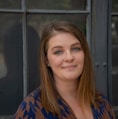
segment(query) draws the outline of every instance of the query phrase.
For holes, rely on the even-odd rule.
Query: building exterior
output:
[[[38,70],[38,49],[40,41],[40,35],[45,24],[53,20],[67,20],[72,22],[79,26],[85,35],[88,41],[91,51],[95,68],[96,74],[96,84],[97,88],[103,92],[108,98],[111,103],[116,114],[117,119],[118,119],[118,92],[117,94],[118,86],[118,41],[118,0],[57,0],[13,0],[6,1],[2,0],[0,2],[0,64],[0,119],[6,119],[12,116],[15,112],[18,106],[25,96],[26,96],[31,92],[37,87],[39,86],[40,82],[40,78]]]

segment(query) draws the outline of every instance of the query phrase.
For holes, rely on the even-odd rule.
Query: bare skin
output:
[[[58,91],[67,104],[69,105],[72,111],[77,119],[93,119],[93,115],[91,109],[90,110],[89,106],[85,105],[83,111],[82,110],[80,106],[79,100],[76,93],[76,86],[74,86],[78,83],[75,84],[71,82],[67,84],[67,81],[65,84],[60,82],[61,83],[57,82],[59,83],[56,85]]]

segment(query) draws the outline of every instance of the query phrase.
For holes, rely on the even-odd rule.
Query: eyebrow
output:
[[[78,42],[73,44],[72,43],[71,47],[78,45],[82,45],[80,44],[82,43]],[[52,50],[56,48],[64,48],[61,46],[56,46],[51,49]]]
[[[79,45],[81,45],[81,43],[79,42],[72,44],[72,46]]]

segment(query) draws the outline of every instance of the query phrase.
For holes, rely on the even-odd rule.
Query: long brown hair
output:
[[[93,67],[88,44],[86,39],[85,38],[85,37],[79,28],[73,24],[69,22],[63,21],[55,21],[57,22],[53,22],[47,25],[43,31],[41,38],[40,49],[40,67],[41,85],[41,100],[44,107],[49,111],[54,113],[55,114],[59,114],[59,107],[57,101],[58,94],[54,83],[53,74],[51,70],[47,65],[46,63],[47,53],[47,48],[48,42],[52,36],[56,35],[57,33],[64,32],[69,33],[73,35],[79,40],[81,44],[85,55],[83,72],[79,78],[78,89],[79,99],[81,106],[86,103],[89,104],[89,107],[92,103],[95,107],[96,106],[95,99],[95,91],[94,74]]]

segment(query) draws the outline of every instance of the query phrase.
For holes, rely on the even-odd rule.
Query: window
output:
[[[0,3],[0,17],[1,15],[0,24],[1,28],[0,33],[0,117],[4,119],[6,119],[13,115],[16,111],[23,98],[39,86],[40,82],[40,78],[38,70],[38,50],[40,38],[40,36],[42,29],[43,25],[53,20],[66,20],[71,21],[80,27],[87,37],[89,43],[91,34],[89,33],[88,33],[87,29],[91,30],[91,1],[89,0],[75,0],[73,3],[73,0],[34,0],[36,1],[30,0],[26,0],[28,1],[22,0],[10,0],[6,2],[3,0]]]
[[[114,108],[116,112],[117,117],[118,119],[118,92],[117,94],[118,86],[117,88],[118,82],[118,53],[117,55],[118,49],[118,2],[117,0],[113,0],[112,3],[112,25],[111,23],[112,29],[112,99]]]

